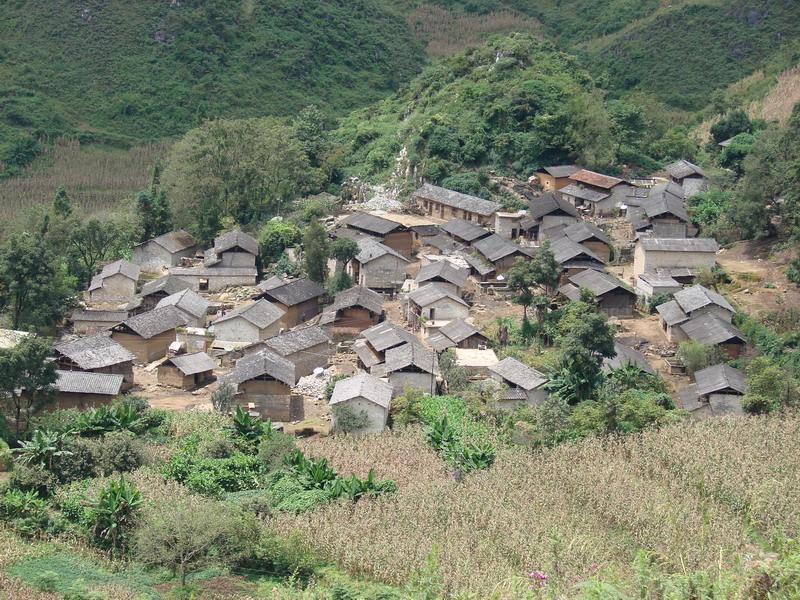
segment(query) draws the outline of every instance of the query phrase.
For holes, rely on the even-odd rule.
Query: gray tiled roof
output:
[[[405,229],[405,227],[399,223],[377,216],[361,212],[356,212],[349,215],[342,220],[342,223],[350,227],[381,235],[385,235],[397,229]]]
[[[635,231],[645,229],[650,226],[650,221],[646,216],[644,208],[637,206],[629,206],[626,212],[626,216],[631,223],[632,227]]]
[[[419,284],[438,278],[442,279],[462,289],[466,285],[468,277],[468,273],[463,269],[458,268],[454,266],[447,260],[438,260],[423,266],[419,271],[415,281]]]
[[[181,229],[163,234],[145,242],[141,245],[152,242],[162,247],[169,252],[174,254],[191,248],[197,245],[195,239],[187,232]]]
[[[120,394],[124,378],[123,375],[98,373],[79,371],[70,371],[56,370],[56,374],[57,378],[53,386],[61,393],[93,394],[107,396],[115,396]]]
[[[471,245],[489,261],[493,263],[515,253],[524,255],[525,251],[521,247],[506,239],[496,234],[492,234],[475,242]]]
[[[137,334],[145,339],[149,339],[159,334],[181,326],[185,326],[188,322],[188,318],[173,306],[166,306],[131,317],[114,327],[127,329]]]
[[[258,352],[248,355],[238,360],[234,368],[229,375],[221,379],[236,385],[240,384],[260,376],[267,375],[290,386],[294,386],[296,382],[295,373],[295,365],[285,358],[268,349],[264,349]]]
[[[579,288],[585,288],[589,290],[598,297],[616,289],[621,288],[633,295],[636,295],[632,291],[625,286],[623,282],[606,272],[588,269],[571,276],[569,279],[573,284]]]
[[[469,243],[475,240],[490,235],[490,231],[471,221],[459,218],[455,218],[440,226],[440,230],[452,236],[457,237]]]
[[[196,318],[204,317],[207,313],[210,303],[202,297],[190,289],[186,289],[170,295],[160,300],[155,308],[161,308],[165,306],[173,306]]]
[[[215,370],[216,364],[213,359],[204,352],[198,352],[196,353],[180,355],[172,357],[161,364],[172,364],[177,368],[186,376]]]
[[[173,294],[185,289],[190,289],[191,285],[187,282],[178,278],[173,275],[166,275],[143,284],[140,294],[143,297],[159,292],[163,292],[169,295]]]
[[[436,352],[442,352],[447,349],[455,347],[456,343],[448,337],[439,331],[427,337],[427,341]]]
[[[218,255],[228,250],[238,247],[247,252],[254,255],[258,255],[259,251],[259,246],[257,241],[251,236],[238,229],[234,229],[214,239],[214,253]]]
[[[361,333],[362,337],[378,352],[383,352],[388,349],[405,343],[418,341],[416,336],[395,324],[390,321],[384,321],[365,330]]]
[[[411,262],[393,249],[375,240],[365,238],[357,242],[360,250],[354,259],[363,265],[388,254],[393,256],[405,262]]]
[[[643,371],[647,373],[654,374],[655,370],[651,367],[642,353],[635,349],[617,342],[615,342],[614,347],[616,354],[613,358],[604,358],[603,363],[603,367],[607,370],[620,368],[626,364],[632,364],[639,367]]]
[[[439,332],[457,344],[480,332],[472,325],[461,319],[455,319],[450,321],[439,329]]]
[[[359,306],[377,314],[383,313],[383,297],[374,291],[362,286],[355,286],[336,294],[333,304],[328,309],[338,310],[355,306]]]
[[[414,193],[415,197],[419,197],[435,201],[445,205],[469,211],[484,216],[489,216],[502,209],[500,204],[473,196],[450,190],[429,184],[425,184]]]
[[[70,320],[73,321],[118,322],[122,322],[129,316],[126,310],[117,311],[94,310],[88,309],[76,309],[71,313]]]
[[[368,370],[377,365],[382,362],[382,358],[372,350],[364,339],[358,339],[352,345],[353,350]]]
[[[408,367],[413,366],[424,372],[438,374],[439,370],[438,361],[435,354],[418,343],[407,343],[400,346],[392,348],[386,351],[385,360],[386,372],[391,373],[396,371],[400,371]]]
[[[126,260],[121,259],[108,264],[104,266],[99,274],[93,277],[89,289],[90,291],[102,287],[102,282],[107,278],[120,274],[134,281],[138,281],[140,270],[139,266]]]
[[[686,321],[690,318],[681,309],[679,304],[674,299],[656,306],[656,310],[661,318],[667,325],[672,326]]]
[[[580,212],[570,203],[561,197],[559,193],[551,191],[543,194],[538,198],[531,200],[530,205],[530,213],[531,217],[538,220],[547,215],[557,212],[562,212],[569,216],[578,217]]]
[[[242,318],[249,322],[258,328],[263,329],[271,325],[280,319],[285,315],[285,311],[264,299],[261,299],[254,302],[235,308],[216,320],[212,326],[236,318]]]
[[[654,187],[651,191],[650,196],[642,203],[641,208],[643,208],[648,218],[652,219],[664,215],[672,215],[684,222],[689,222],[690,220],[681,191],[681,196],[676,195],[667,189],[669,184],[664,184]]]
[[[716,305],[734,314],[734,309],[722,295],[715,291],[704,287],[698,284],[678,291],[674,293],[675,300],[680,306],[683,311],[688,314],[694,311],[709,305]]]
[[[643,237],[639,241],[642,247],[646,251],[692,252],[701,252],[716,253],[719,248],[719,246],[715,239],[711,238],[665,238]]]
[[[91,370],[103,368],[123,363],[135,361],[135,356],[127,349],[112,339],[108,335],[100,334],[77,339],[71,342],[54,345],[54,351],[74,362],[80,369]]]
[[[445,297],[449,298],[460,304],[467,306],[467,303],[450,288],[444,285],[437,283],[431,283],[418,288],[407,295],[408,299],[418,306],[425,307]]]
[[[547,377],[532,368],[512,357],[507,357],[488,369],[507,381],[519,387],[528,391],[539,387],[548,381]]]
[[[318,326],[311,326],[287,332],[269,339],[265,341],[265,345],[282,356],[286,357],[297,352],[301,352],[322,344],[327,344],[331,342],[331,338]]]
[[[726,364],[718,364],[699,371],[695,372],[695,379],[698,395],[703,396],[729,389],[735,390],[741,394],[745,394],[747,390],[746,379],[744,373]]]
[[[571,196],[583,200],[591,202],[598,202],[608,198],[610,194],[601,192],[581,186],[577,184],[571,184],[558,190],[561,194]]]
[[[540,168],[540,172],[545,172],[553,177],[560,178],[568,177],[582,169],[575,165],[559,165],[557,166],[549,166]]]
[[[733,325],[710,313],[706,313],[697,316],[681,324],[680,327],[691,340],[707,345],[715,345],[726,342],[734,338],[744,341],[746,340],[744,334]]]
[[[675,179],[682,179],[691,175],[698,175],[704,177],[706,176],[704,172],[701,168],[686,160],[679,160],[665,167],[666,171]]]
[[[558,239],[565,236],[577,243],[581,243],[594,238],[610,246],[612,241],[600,228],[582,221],[571,224],[561,224],[545,229],[542,233],[543,238],[550,239]]]
[[[384,408],[388,409],[390,404],[393,389],[392,385],[367,373],[360,373],[352,377],[337,381],[330,399],[330,406],[359,397],[364,398]]]
[[[464,257],[470,267],[476,271],[481,275],[487,275],[495,271],[495,267],[491,264],[487,262],[484,258],[474,254],[465,254]]]
[[[442,233],[440,233],[432,236],[426,237],[422,240],[422,243],[436,248],[443,252],[453,252],[462,250],[466,247],[462,244],[457,242],[450,237]]]
[[[589,259],[592,259],[604,265],[604,261],[591,250],[573,241],[567,237],[563,237],[550,242],[550,248],[556,261],[561,264],[581,256],[585,256]]]
[[[324,295],[326,291],[318,283],[306,278],[302,278],[271,287],[261,288],[265,296],[271,299],[287,306],[293,306]]]

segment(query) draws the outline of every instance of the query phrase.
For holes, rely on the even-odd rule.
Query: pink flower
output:
[[[528,577],[534,580],[540,586],[545,586],[547,582],[548,576],[544,572],[537,570],[529,573]]]

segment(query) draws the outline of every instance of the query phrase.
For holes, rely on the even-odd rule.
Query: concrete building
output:
[[[342,409],[347,409],[355,415],[366,415],[366,424],[360,429],[346,432],[353,434],[361,434],[378,433],[384,430],[387,424],[393,391],[392,385],[367,373],[360,373],[352,377],[338,381],[335,386],[329,402],[332,410],[332,425],[334,430],[341,429],[337,419],[342,413]]]
[[[157,272],[170,267],[180,265],[181,259],[194,257],[198,249],[196,241],[189,233],[183,230],[169,232],[134,246],[132,254],[132,262],[140,266],[144,271]]]
[[[596,216],[612,215],[616,209],[625,204],[631,185],[622,179],[583,169],[572,174],[569,178],[571,183],[559,190],[562,197],[579,209],[584,210],[589,214]]]
[[[393,389],[393,397],[403,394],[406,388],[420,391],[429,394],[436,394],[438,387],[439,366],[436,354],[417,343],[407,343],[387,350],[385,363],[373,369],[373,376],[377,372],[388,377]]]
[[[319,324],[328,328],[330,333],[334,338],[355,336],[384,319],[383,298],[380,294],[362,286],[356,286],[336,294],[333,304],[325,308],[319,320]]]
[[[252,415],[280,422],[301,421],[304,417],[303,396],[292,394],[292,389],[296,382],[295,367],[290,361],[268,349],[265,349],[239,359],[231,373],[221,378],[221,382],[228,382],[235,386],[237,391],[235,398],[236,404],[247,410]]]
[[[103,267],[100,273],[92,278],[88,289],[89,299],[93,302],[119,303],[131,301],[135,294],[140,272],[139,266],[125,260],[118,260]]]
[[[605,272],[592,269],[587,269],[568,277],[568,283],[562,286],[559,290],[561,294],[574,301],[580,301],[581,289],[585,289],[591,292],[594,296],[597,307],[599,311],[609,316],[622,317],[632,317],[637,297],[635,293],[620,280]]]
[[[356,212],[345,217],[341,222],[346,228],[374,237],[381,243],[407,258],[410,257],[413,249],[414,235],[410,228],[405,226],[400,223],[371,214],[360,212]]]
[[[209,267],[238,268],[254,268],[256,264],[256,258],[259,253],[259,245],[256,239],[236,228],[214,239],[214,248],[206,251],[204,261],[204,266]]]
[[[213,374],[216,364],[213,359],[204,352],[180,355],[171,357],[159,365],[157,369],[157,379],[159,384],[177,388],[188,391],[203,387],[213,380]]]
[[[547,377],[536,370],[513,358],[507,357],[489,369],[491,377],[498,383],[507,387],[498,399],[498,406],[512,410],[522,404],[528,404],[532,406],[539,406],[547,399],[548,393],[544,385],[548,382]]]
[[[469,272],[465,269],[461,269],[455,266],[449,260],[437,260],[421,267],[414,281],[417,288],[432,283],[437,283],[442,286],[450,288],[455,294],[461,296],[463,293],[468,280]]]
[[[439,328],[436,332],[429,335],[428,342],[436,352],[442,352],[450,348],[475,349],[483,349],[488,347],[489,340],[483,335],[471,324],[462,319],[453,319]]]
[[[74,333],[83,335],[88,334],[92,334],[107,330],[128,318],[129,314],[127,310],[104,310],[82,309],[77,309],[72,312],[69,320],[73,323],[73,329]]]
[[[247,342],[252,343],[267,339],[278,334],[281,329],[281,320],[285,314],[283,310],[265,300],[261,299],[234,309],[228,312],[213,322],[209,329],[217,339],[232,342]]]
[[[742,398],[747,391],[747,386],[744,373],[725,364],[718,364],[699,371],[695,373],[695,383],[679,390],[678,395],[683,408],[694,418],[706,418],[715,416],[734,415],[743,415]]]
[[[186,326],[187,318],[173,306],[168,306],[144,313],[127,319],[112,328],[112,338],[135,355],[138,362],[143,363],[149,363],[166,355],[170,344],[176,340],[176,328]]]
[[[318,326],[311,326],[280,334],[265,341],[264,346],[291,362],[295,368],[295,374],[297,378],[312,374],[316,368],[327,368],[335,352],[332,346],[330,337]]]
[[[582,169],[574,165],[561,165],[555,166],[544,167],[534,172],[535,181],[530,182],[540,185],[544,191],[557,191],[571,183],[570,176]]]
[[[347,270],[353,281],[359,285],[381,293],[392,294],[402,286],[407,276],[407,270],[409,266],[409,260],[399,253],[379,242],[369,239],[363,239],[358,241],[359,253],[348,263]]]
[[[414,193],[414,200],[425,215],[445,220],[460,218],[475,222],[481,225],[491,225],[496,212],[503,209],[501,204],[429,184],[425,184]]]
[[[206,300],[190,289],[185,289],[164,298],[156,305],[156,308],[161,308],[165,306],[173,306],[187,317],[187,326],[192,327],[205,328],[208,318],[208,311],[211,304]]]
[[[118,374],[108,374],[89,372],[56,370],[56,380],[53,386],[56,390],[53,402],[45,405],[45,410],[67,409],[72,408],[83,410],[109,404],[122,393],[123,376]]]
[[[58,344],[53,347],[59,369],[63,371],[82,371],[95,373],[119,375],[123,375],[123,384],[122,389],[126,390],[133,386],[134,380],[133,366],[136,359],[134,354],[107,335],[98,334],[68,342]]]
[[[656,272],[665,268],[687,268],[695,272],[705,269],[712,269],[716,263],[716,253],[720,247],[713,238],[685,238],[681,239],[644,237],[639,239],[635,247],[633,275],[637,277],[642,274]]]
[[[288,329],[306,322],[320,313],[320,304],[326,293],[323,287],[307,278],[296,279],[287,281],[277,277],[273,277],[260,283],[257,287],[259,292],[254,299],[265,299],[284,311],[282,319],[282,326]]]
[[[407,295],[407,319],[413,328],[419,328],[423,319],[427,322],[445,322],[455,319],[466,319],[469,315],[469,305],[449,287],[438,283],[431,283],[421,287]]]

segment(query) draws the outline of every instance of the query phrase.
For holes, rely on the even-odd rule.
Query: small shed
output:
[[[82,309],[77,309],[72,312],[69,320],[73,323],[73,331],[77,334],[92,334],[107,330],[128,318],[129,314],[127,310],[104,310]]]
[[[553,254],[556,261],[561,267],[562,271],[561,279],[562,283],[568,283],[570,277],[588,269],[602,271],[605,265],[604,261],[591,250],[565,236],[550,242],[550,249]]]
[[[632,365],[637,367],[642,371],[649,374],[654,374],[655,372],[641,352],[635,349],[615,341],[614,348],[616,353],[614,357],[603,359],[603,371],[608,372],[615,369],[619,369],[627,365]]]
[[[426,237],[421,240],[421,245],[427,246],[426,252],[428,253],[446,255],[461,251],[465,249],[465,246],[461,243],[456,241],[449,236],[443,233],[439,233],[434,235]]]
[[[695,418],[706,418],[711,416],[730,415],[742,415],[744,412],[742,408],[742,396],[747,392],[747,386],[744,374],[739,370],[724,364],[718,364],[699,371],[695,373],[695,383],[684,388],[679,391],[679,398],[684,408]]]
[[[414,193],[414,199],[418,206],[426,215],[444,220],[449,220],[455,218],[461,218],[483,225],[491,224],[495,213],[502,209],[502,205],[498,203],[429,184],[425,184]]]
[[[637,297],[635,293],[620,280],[605,272],[591,269],[587,269],[569,277],[569,282],[558,290],[569,299],[575,301],[580,300],[580,289],[588,289],[594,296],[599,311],[609,316],[626,317],[632,316]]]
[[[383,296],[367,288],[359,286],[355,286],[336,294],[333,304],[325,308],[320,318],[319,324],[330,328],[334,338],[338,336],[356,336],[362,331],[380,322],[383,318]]]
[[[203,328],[207,325],[208,311],[211,304],[205,299],[190,289],[185,289],[164,298],[156,305],[156,308],[161,308],[165,306],[173,306],[186,316],[187,320],[187,326],[194,327]]]
[[[76,371],[56,370],[56,379],[54,386],[56,391],[54,403],[45,406],[48,410],[59,409],[76,408],[81,410],[109,404],[122,392],[123,380],[123,375]]]
[[[484,258],[476,253],[472,254],[465,254],[463,255],[470,268],[470,274],[479,281],[486,282],[497,277],[496,276],[495,267]]]
[[[296,279],[287,281],[280,278],[273,277],[260,283],[257,287],[259,291],[255,299],[266,299],[285,312],[281,320],[284,328],[291,328],[306,322],[320,313],[320,303],[326,292],[324,288],[312,280],[305,278]]]
[[[123,375],[123,389],[128,390],[134,383],[133,364],[137,357],[126,348],[106,334],[97,334],[72,341],[56,344],[53,349],[56,356],[58,368],[64,371],[81,371],[108,374]]]
[[[171,343],[176,340],[176,328],[186,326],[188,320],[180,311],[173,306],[165,306],[127,319],[112,328],[112,338],[135,355],[138,362],[147,363],[165,356]]]
[[[636,285],[637,291],[646,297],[656,296],[666,294],[672,294],[682,289],[682,285],[672,277],[668,275],[663,275],[656,273],[644,273],[638,276]]]
[[[292,394],[292,390],[297,380],[293,363],[269,349],[264,349],[256,353],[245,356],[238,360],[230,374],[220,379],[237,387],[235,402],[253,414],[275,421],[285,422],[298,421],[304,419],[304,406],[302,396]]]
[[[708,189],[708,180],[706,175],[702,169],[696,165],[686,160],[679,160],[666,166],[666,170],[669,175],[670,180],[680,185],[684,192],[686,198]],[[726,142],[723,142],[719,144],[721,146]]]
[[[213,359],[204,352],[180,355],[169,358],[157,367],[157,379],[159,384],[189,391],[202,387],[213,380],[213,374],[216,364]]]
[[[532,249],[524,248],[496,234],[493,234],[474,243],[473,248],[478,251],[483,258],[494,267],[495,274],[503,274],[509,270],[514,264],[519,257],[526,260],[531,257]]]
[[[560,194],[579,208],[584,209],[590,214],[597,216],[609,215],[613,213],[614,209],[623,205],[632,186],[622,179],[595,172],[586,169],[582,169],[569,176],[571,184],[561,189]]]
[[[346,407],[357,414],[364,414],[366,418],[366,423],[360,430],[347,432],[361,434],[378,433],[384,430],[387,424],[393,391],[392,385],[367,373],[360,373],[352,377],[338,381],[335,386],[329,403],[332,409],[332,420],[333,430],[337,429],[338,408]]]
[[[140,273],[140,267],[126,260],[118,260],[104,266],[99,274],[93,277],[88,288],[89,299],[94,302],[120,303],[129,301],[134,297]]]
[[[283,310],[265,300],[261,299],[236,308],[228,312],[213,322],[209,329],[219,340],[238,342],[248,342],[252,343],[272,337],[278,334],[281,328],[281,320],[285,314]]]
[[[407,319],[414,328],[419,327],[422,319],[426,321],[449,321],[453,319],[466,319],[469,315],[469,305],[448,286],[438,283],[429,283],[408,294],[407,299]]]
[[[485,379],[489,377],[491,368],[498,364],[498,359],[493,349],[489,349],[455,348],[453,351],[456,364],[467,372],[470,379]]]
[[[468,280],[468,271],[457,267],[447,260],[437,260],[421,267],[415,279],[415,283],[419,287],[432,283],[436,283],[442,286],[450,288],[455,294],[460,296],[463,292]]]
[[[393,397],[403,394],[406,387],[430,394],[435,394],[438,387],[439,364],[435,353],[425,348],[420,344],[415,342],[401,345],[387,350],[385,363],[381,367],[380,372],[388,377],[389,381],[393,388]]]
[[[569,177],[582,169],[575,165],[558,165],[554,166],[543,167],[534,172],[535,182],[539,184],[545,191],[554,191],[559,190],[570,183]]]
[[[522,404],[537,406],[541,404],[546,400],[548,393],[545,387],[548,381],[547,377],[536,370],[511,357],[507,357],[489,369],[492,379],[508,387],[498,400],[498,406],[505,408],[513,409]]]
[[[334,353],[331,343],[331,338],[318,326],[311,326],[287,332],[266,340],[263,345],[294,364],[296,377],[310,376],[316,368],[327,368]]]
[[[151,239],[134,246],[132,253],[132,262],[139,265],[144,271],[157,272],[165,268],[179,265],[182,259],[192,257],[196,254],[198,247],[196,242],[190,234],[183,230],[176,230]]]

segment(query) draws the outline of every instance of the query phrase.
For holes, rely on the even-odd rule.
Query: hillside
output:
[[[271,0],[267,2],[214,0],[112,2],[63,0],[39,2],[21,0],[4,4],[0,22],[0,159],[9,170],[28,163],[35,152],[35,137],[74,133],[88,139],[125,142],[158,139],[182,133],[202,119],[215,116],[239,117],[270,114],[290,114],[313,102],[334,114],[381,98],[419,69],[425,57],[402,17],[388,1],[355,0],[320,3],[312,0]]]

